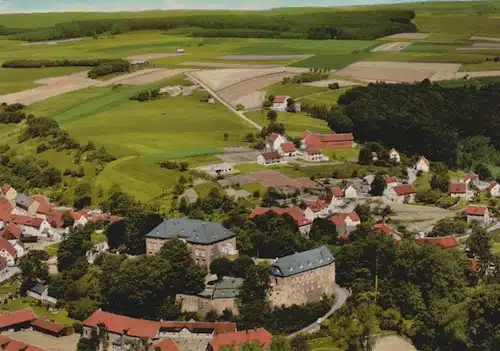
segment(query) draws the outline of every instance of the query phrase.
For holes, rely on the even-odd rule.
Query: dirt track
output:
[[[417,349],[413,345],[404,339],[398,336],[394,335],[390,335],[378,339],[375,346],[374,351],[414,351]]]
[[[410,45],[413,43],[411,42],[390,42],[381,45],[373,49],[372,52],[399,52],[405,49]]]

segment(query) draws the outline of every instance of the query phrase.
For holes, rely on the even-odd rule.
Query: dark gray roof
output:
[[[28,208],[34,201],[31,197],[25,194],[18,194],[15,201],[16,201],[16,205],[17,205],[24,208]]]
[[[170,239],[176,237],[186,240],[189,243],[207,245],[222,241],[236,236],[236,234],[223,227],[221,224],[213,222],[192,219],[184,218],[178,218],[165,220],[159,225],[147,234],[146,237],[151,238]]]
[[[287,256],[278,259],[275,263],[271,265],[271,273],[276,276],[286,277],[301,273],[321,267],[329,265],[335,262],[335,258],[326,246],[321,246],[321,247]]]
[[[41,295],[46,291],[48,287],[47,286],[40,283],[37,283],[33,288],[29,289],[29,290],[34,292],[40,295]]]
[[[240,278],[228,277],[224,277],[221,281],[215,284],[214,291],[212,298],[214,299],[223,298],[233,298],[237,297],[239,290],[243,283],[244,279]]]

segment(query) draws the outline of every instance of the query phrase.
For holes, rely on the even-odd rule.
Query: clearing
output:
[[[399,52],[405,49],[410,45],[413,43],[411,42],[389,42],[391,43],[386,43],[379,46],[373,49],[372,48],[372,52]]]
[[[390,207],[393,209],[394,213],[390,220],[406,226],[408,230],[420,232],[421,231],[426,232],[430,231],[435,224],[441,219],[454,217],[456,213],[452,211],[444,209],[428,206],[423,206],[400,204],[390,204]]]

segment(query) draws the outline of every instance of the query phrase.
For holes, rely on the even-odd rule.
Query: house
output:
[[[163,339],[163,340],[156,343],[152,345],[152,350],[155,351],[178,351],[178,349],[177,345],[173,340],[169,339]]]
[[[31,322],[37,318],[34,313],[30,310],[21,310],[19,311],[2,314],[0,316],[0,332],[11,330],[17,331],[31,328]]]
[[[344,198],[347,199],[355,199],[358,197],[358,193],[356,189],[353,185],[350,185],[344,189]]]
[[[279,148],[278,150],[279,154],[283,157],[293,157],[297,155],[297,154],[294,143],[288,142],[286,143],[282,143]]]
[[[469,173],[464,176],[464,177],[460,179],[460,183],[461,182],[468,184],[472,183],[476,185],[479,180],[479,176],[473,172],[469,172]]]
[[[329,212],[329,204],[326,200],[322,199],[317,199],[319,200],[312,201],[308,201],[307,204],[308,207],[304,210],[304,214],[307,219],[312,221],[313,220],[317,218],[324,218],[328,216]]]
[[[16,264],[17,256],[17,252],[13,245],[7,240],[2,238],[0,238],[0,257],[4,258],[7,262],[8,267],[9,266],[15,266]]]
[[[332,198],[331,199],[330,207],[337,207],[342,205],[343,203],[343,193],[341,188],[339,187],[335,187],[331,189],[331,194]]]
[[[23,351],[44,351],[46,350],[40,348],[33,345],[27,344],[23,342],[16,340],[14,340],[9,337],[5,335],[0,335],[0,347],[2,350]]]
[[[18,260],[19,259],[21,258],[25,255],[26,251],[24,244],[21,240],[9,240],[9,241],[16,251]]]
[[[415,202],[415,198],[416,192],[412,185],[408,184],[404,184],[406,185],[401,185],[395,186],[387,190],[387,191],[384,197],[387,202],[399,203],[400,204],[407,203],[411,203]]]
[[[326,245],[321,247],[279,258],[271,266],[269,298],[272,306],[285,306],[300,305],[312,302],[320,301],[325,296],[332,296],[335,291],[335,259]]]
[[[401,158],[399,153],[393,148],[392,148],[388,151],[389,159],[390,160],[392,160],[396,162],[396,163],[400,163],[401,162]]]
[[[214,164],[209,167],[209,174],[213,175],[214,176],[219,176],[225,174],[229,174],[233,173],[233,165],[228,163],[221,163],[217,164]]]
[[[274,207],[276,208],[270,208],[256,207],[253,211],[249,216],[250,220],[257,216],[264,215],[271,211],[272,212],[278,215],[288,215],[294,219],[298,227],[301,234],[306,235],[309,233],[312,224],[311,220],[307,219],[304,213],[297,205],[293,207],[281,208]]]
[[[355,227],[361,224],[361,221],[359,215],[354,211],[353,211],[349,213],[340,213],[336,214],[329,219],[332,223],[333,223],[338,227],[342,228],[347,227]]]
[[[371,186],[375,178],[375,175],[371,174],[369,174],[362,178],[361,185],[361,189],[363,193],[369,193],[371,190]]]
[[[12,212],[14,208],[12,204],[8,200],[4,198],[0,198],[0,221],[7,222],[9,221],[12,215]]]
[[[458,198],[465,200],[467,199],[467,183],[459,182],[461,183],[450,183],[449,187],[450,195],[451,197]]]
[[[31,216],[35,216],[35,215],[40,204],[32,198],[29,196],[25,194],[18,194],[15,199],[15,203],[16,207],[14,211],[15,214],[18,214]]]
[[[265,152],[260,154],[257,159],[257,163],[261,165],[269,165],[278,164],[282,163],[281,155],[277,151],[273,151],[271,152]]]
[[[260,345],[263,350],[268,350],[270,346],[273,335],[263,328],[255,328],[257,329],[252,329],[234,332],[230,333],[226,333],[217,335],[214,339],[209,342],[206,351],[219,351],[226,347],[233,348],[238,351],[242,345],[250,343],[256,343]]]
[[[166,345],[165,340],[170,339],[182,350],[206,350],[208,343],[218,335],[223,333],[236,332],[236,324],[228,322],[220,322],[168,321],[153,321],[128,317],[98,310],[82,323],[83,325],[82,337],[86,338],[90,338],[93,331],[103,326],[108,333],[110,342],[110,351],[123,351],[125,343],[143,340],[151,342],[159,348]]]
[[[380,223],[378,223],[373,226],[373,231],[377,233],[381,233],[389,235],[396,241],[400,241],[402,240],[404,236],[403,234],[399,232],[394,230],[384,222]]]
[[[213,260],[218,258],[235,256],[239,253],[236,248],[236,234],[225,228],[220,223],[184,218],[174,218],[165,220],[146,235],[146,247],[148,255],[156,254],[161,248],[167,240],[177,237],[187,243],[193,258],[197,264],[209,266]]]
[[[266,145],[268,149],[277,150],[278,150],[281,145],[282,144],[288,142],[288,141],[283,135],[275,133],[271,133],[267,138],[268,143]]]
[[[467,216],[467,223],[478,222],[486,225],[487,224],[491,223],[491,219],[489,211],[487,206],[475,205],[468,205],[465,212]]]
[[[230,310],[235,315],[239,314],[236,298],[244,281],[242,278],[226,277],[221,277],[223,278],[213,284],[207,284],[204,291],[196,295],[178,294],[176,296],[176,300],[181,306],[183,312],[196,312],[205,314],[211,311],[215,311],[220,315],[226,310]]]
[[[271,110],[278,112],[283,112],[287,111],[289,100],[291,100],[290,96],[276,96],[273,101],[272,103]],[[293,107],[295,112],[300,112],[301,110],[301,104],[297,102],[295,102]]]
[[[498,183],[494,182],[490,184],[487,189],[491,196],[495,197],[499,197],[500,195],[500,186]]]
[[[417,238],[416,241],[417,244],[427,244],[427,245],[440,247],[444,249],[450,248],[454,248],[459,246],[459,241],[452,235],[447,235],[449,236],[439,237],[433,237]]]
[[[73,227],[81,226],[85,226],[89,221],[88,216],[87,218],[87,213],[83,211],[73,212],[75,211],[69,211],[68,213],[70,214],[74,221]]]
[[[36,285],[31,288],[27,290],[27,296],[29,296],[39,301],[43,304],[56,305],[57,303],[57,299],[50,296],[49,295],[49,286],[45,284],[39,283],[36,284]]]
[[[17,191],[10,185],[6,183],[2,185],[0,189],[0,193],[3,197],[9,201],[14,202],[17,196]]]
[[[388,189],[398,185],[399,183],[398,178],[393,176],[387,176],[385,177],[386,185],[386,189]]]
[[[74,329],[65,325],[57,323],[44,319],[38,318],[31,322],[33,330],[55,337],[60,337],[72,335],[74,333]]]
[[[430,171],[430,163],[424,156],[420,156],[420,157],[414,165],[414,169],[421,172],[426,173]]]
[[[300,137],[301,141],[301,147],[304,149],[310,148],[323,149],[350,148],[354,147],[354,138],[352,133],[344,133],[338,134],[334,133],[328,134],[321,134],[313,133],[307,130],[302,132]]]
[[[10,221],[15,224],[21,228],[23,236],[40,236],[52,239],[53,237],[51,234],[51,226],[49,222],[45,219],[41,218],[22,215],[12,215]]]
[[[0,232],[0,237],[7,240],[20,240],[22,235],[22,231],[20,227],[12,223],[8,223],[4,229]]]
[[[46,196],[42,195],[35,195],[31,197],[40,204],[39,205],[36,212],[36,216],[42,218],[46,219],[47,214],[48,214],[57,206],[53,204],[52,204]]]
[[[312,162],[324,162],[329,160],[329,158],[322,153],[319,149],[313,148],[307,148],[305,152],[303,153],[302,157],[305,161]]]

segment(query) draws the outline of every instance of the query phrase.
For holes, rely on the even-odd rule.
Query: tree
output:
[[[287,337],[279,335],[277,335],[272,338],[269,351],[292,351],[292,349],[290,341]]]
[[[327,121],[329,128],[337,133],[353,133],[353,123],[346,114],[344,109],[335,105],[329,112],[328,115]]]
[[[239,104],[236,105],[236,109],[237,111],[241,111],[245,110],[244,104],[243,106],[240,102]]]
[[[307,337],[303,334],[298,334],[291,339],[291,344],[292,350],[297,351],[309,351],[310,349]]]
[[[224,133],[223,138],[224,136],[224,141],[227,141],[229,137],[229,134],[228,133]]]
[[[336,90],[340,89],[340,87],[339,83],[335,82],[336,83],[329,84],[328,87],[330,90]]]
[[[58,258],[57,263],[59,272],[63,272],[68,269],[69,269],[80,259],[86,260],[86,253],[91,247],[91,235],[94,229],[88,225],[84,227],[80,226],[73,228],[64,240],[60,244],[58,251]]]
[[[98,351],[100,342],[100,338],[97,332],[96,328],[92,328],[91,334],[90,338],[82,337],[81,336],[77,345],[77,351]]]
[[[249,267],[254,266],[254,262],[250,257],[243,255],[239,255],[233,262],[233,268],[232,266],[233,271],[232,273],[235,277],[244,278],[246,277],[248,273]]]
[[[272,102],[268,100],[264,100],[263,105],[262,103],[262,108],[265,110],[269,110],[272,106]]]
[[[325,218],[317,218],[313,221],[309,235],[310,239],[315,241],[315,242],[328,244],[333,245],[338,245],[338,237],[336,225],[331,221]]]
[[[278,116],[276,111],[272,110],[267,113],[267,118],[270,122],[274,122],[276,121]]]
[[[477,164],[474,169],[475,172],[478,176],[480,180],[487,181],[488,181],[494,178],[493,177],[491,170],[486,165],[482,164]]]
[[[443,173],[439,173],[432,175],[430,182],[430,185],[431,189],[435,190],[439,190],[443,192],[448,192],[449,182],[450,184],[450,178],[447,172],[446,173],[442,172]]]
[[[438,221],[429,234],[430,237],[441,237],[450,235],[455,234],[464,234],[468,227],[467,223],[465,221],[453,219],[446,218]]]
[[[474,255],[476,257],[485,265],[491,260],[493,254],[491,250],[492,246],[491,240],[488,233],[484,229],[479,227],[474,227],[472,233],[468,240],[467,245],[470,254]]]
[[[296,103],[292,98],[288,98],[287,103],[286,111],[289,112],[293,113],[297,112],[297,108]]]
[[[483,136],[474,136],[472,137],[464,138],[457,143],[457,167],[464,169],[471,169],[474,164],[480,163],[484,164],[493,163],[496,157],[496,150],[490,143],[490,138]]]
[[[224,258],[219,258],[212,261],[210,265],[210,272],[217,275],[218,279],[222,279],[225,276],[231,276],[232,274],[233,263],[227,258],[223,257]]]
[[[386,186],[386,184],[385,177],[380,174],[377,174],[374,179],[371,185],[370,194],[373,196],[382,196],[385,190]]]
[[[20,262],[19,267],[21,271],[21,290],[24,291],[30,288],[35,285],[37,281],[44,281],[48,279],[49,274],[48,270],[48,266],[46,262],[49,258],[47,253],[45,251],[35,250],[33,251],[29,251],[26,255],[22,257]]]
[[[270,307],[267,298],[267,293],[269,289],[269,278],[270,272],[268,267],[255,265],[249,267],[246,277],[239,291],[237,299],[238,307],[244,323],[242,323],[245,327],[252,328],[264,325],[267,317],[270,312]]]
[[[65,212],[62,217],[63,225],[66,228],[71,227],[74,225],[74,221],[73,217],[68,213],[70,212]]]

